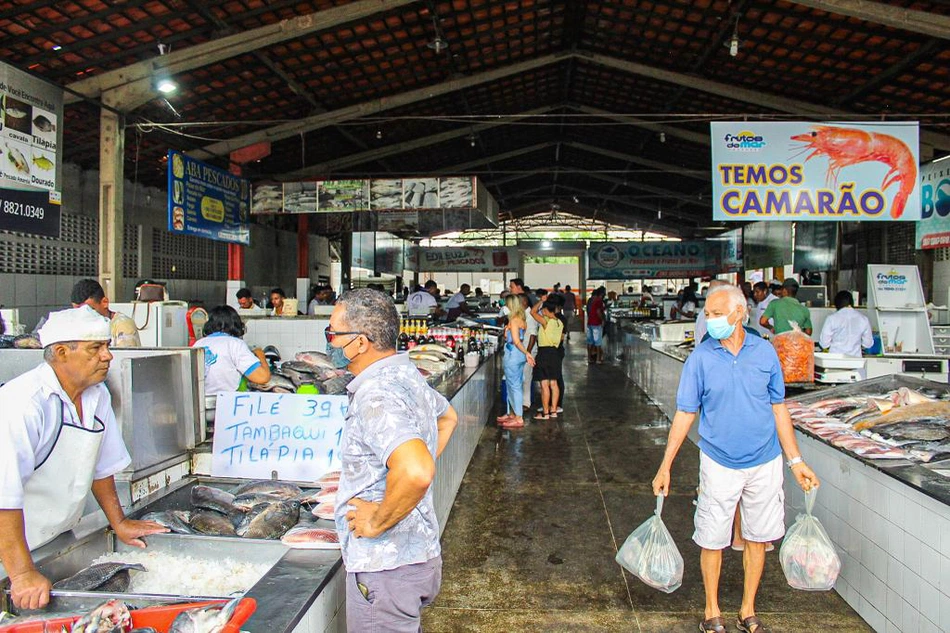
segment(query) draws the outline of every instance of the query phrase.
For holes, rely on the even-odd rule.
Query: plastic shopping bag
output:
[[[785,383],[814,383],[814,342],[808,335],[804,333],[796,322],[790,321],[792,330],[776,335],[772,341],[780,361]]]
[[[834,546],[820,522],[812,513],[816,496],[816,488],[805,493],[806,501],[805,514],[800,514],[785,536],[779,555],[782,568],[789,583],[793,588],[810,591],[826,591],[832,589],[840,572],[841,563]]]
[[[620,565],[649,586],[670,594],[682,585],[684,567],[683,559],[661,518],[664,497],[659,494],[654,515],[632,532],[618,552],[615,559]]]

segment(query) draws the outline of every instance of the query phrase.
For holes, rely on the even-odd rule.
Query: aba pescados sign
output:
[[[920,204],[918,170],[918,123],[838,123],[780,122],[738,123],[715,122],[711,124],[714,207],[714,221],[737,221],[887,221],[920,219]]]

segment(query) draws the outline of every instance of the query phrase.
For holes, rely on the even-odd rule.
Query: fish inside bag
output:
[[[780,563],[789,585],[796,589],[811,591],[825,591],[833,589],[841,568],[841,562],[832,542],[820,522],[812,513],[817,492],[813,489],[805,493],[806,505],[804,514],[799,514],[794,524],[788,529],[779,552]]]
[[[683,559],[672,537],[661,518],[664,496],[658,495],[654,515],[647,520],[631,533],[617,553],[615,560],[624,568],[649,586],[667,593],[672,593],[681,586],[684,572],[684,564]]]

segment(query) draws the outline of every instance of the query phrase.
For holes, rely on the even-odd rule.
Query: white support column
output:
[[[99,219],[99,280],[111,301],[123,301],[128,299],[122,292],[122,266],[124,243],[124,117],[110,110],[102,109],[100,116]],[[114,107],[115,99],[108,93],[104,93],[102,103]]]

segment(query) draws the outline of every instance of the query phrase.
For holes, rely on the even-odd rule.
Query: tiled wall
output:
[[[246,320],[246,333],[243,340],[250,345],[262,348],[268,345],[274,345],[280,353],[283,360],[292,360],[295,354],[302,351],[325,351],[326,345],[324,331],[329,323],[328,319],[280,317],[254,318]]]
[[[836,545],[842,561],[842,570],[835,589],[877,632],[925,633],[950,632],[950,508],[833,448],[798,433],[799,443],[804,457],[822,482],[816,502],[815,513]],[[804,497],[792,478],[786,477],[787,524],[791,524],[797,512],[804,509]]]

